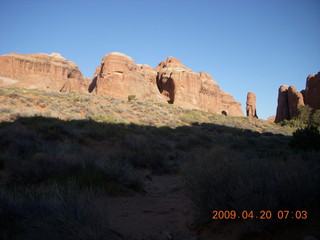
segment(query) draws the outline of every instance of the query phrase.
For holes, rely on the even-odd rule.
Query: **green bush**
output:
[[[312,149],[316,150],[320,150],[320,131],[318,127],[314,125],[310,125],[302,129],[299,129],[294,132],[292,137],[289,143],[290,148],[295,148],[305,150],[312,150]]]
[[[297,119],[300,123],[309,124],[310,124],[310,120],[312,113],[312,108],[307,105],[303,105],[305,106],[299,106],[298,109],[298,113],[296,117],[294,118]]]
[[[309,126],[313,126],[320,127],[320,110],[313,111],[312,108],[307,105],[303,105],[298,107],[297,116],[290,120],[285,120],[282,122],[281,123],[282,126],[288,126],[296,128],[305,128]]]
[[[320,109],[316,110],[313,114],[311,118],[311,124],[315,126],[320,127]]]

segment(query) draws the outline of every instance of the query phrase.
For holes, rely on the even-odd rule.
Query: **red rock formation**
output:
[[[300,92],[293,86],[288,87],[284,85],[280,87],[279,91],[277,112],[275,122],[277,123],[287,119],[289,120],[297,116],[299,106],[306,105],[310,106],[314,111],[320,108],[320,72],[315,75],[309,75],[306,82],[306,89]]]
[[[317,73],[319,74],[313,75],[309,75],[306,81],[306,88],[304,94],[304,101],[306,105],[308,105],[315,110],[318,109],[320,109],[320,72]]]
[[[282,85],[279,90],[277,112],[275,121],[276,123],[280,122],[284,120],[289,120],[296,116],[297,115],[298,107],[302,105],[304,105],[303,95],[293,86],[287,87],[289,86],[283,85]]]
[[[24,55],[16,53],[9,54],[0,56],[0,86],[13,86],[32,89],[37,89],[47,91],[74,92],[82,92],[86,90],[86,87],[83,81],[82,74],[76,65],[72,62],[67,60],[57,53],[47,54],[32,54]]]
[[[248,117],[253,117],[258,118],[256,111],[256,95],[252,92],[248,92],[247,96],[246,107],[246,112]]]
[[[298,107],[302,105],[304,105],[304,100],[302,94],[298,91],[297,90],[294,86],[290,86],[288,89],[288,103],[289,115],[289,119],[291,119],[296,116],[297,116],[298,112]]]
[[[279,88],[278,97],[278,103],[276,116],[275,121],[275,123],[277,123],[287,119],[289,119],[289,113],[288,94],[288,86],[284,85],[283,85]]]
[[[163,101],[183,107],[200,109],[217,113],[223,113],[227,115],[243,116],[240,103],[236,102],[233,97],[220,89],[218,85],[210,75],[204,72],[196,73],[186,67],[176,58],[170,57],[165,61],[161,62],[156,69],[146,65],[138,65],[129,57],[120,53],[114,53],[106,55],[96,70],[93,78],[88,87],[88,79],[83,77],[77,66],[72,62],[68,61],[59,54],[31,54],[25,55],[15,53],[1,56],[0,57],[0,86],[15,86],[25,88],[35,88],[40,90],[58,92],[93,92],[118,98],[127,99],[129,95],[135,95],[137,99],[145,100],[148,99]]]
[[[219,113],[225,112],[228,115],[239,116],[243,116],[243,113],[241,109],[241,104],[235,101],[231,95],[219,89],[219,86],[209,74],[203,72],[197,73],[186,67],[177,59],[173,57],[168,57],[167,60],[161,62],[155,69],[158,73],[157,80],[157,84],[161,94],[165,96],[168,103],[174,104],[182,107],[199,109],[212,112]]]
[[[104,56],[101,63],[96,69],[93,80],[89,87],[89,92],[95,92],[96,94],[100,94],[110,96],[117,98],[128,99],[128,95],[135,95],[137,99],[143,100],[148,99],[163,99],[157,88],[155,81],[157,73],[150,67],[146,65],[139,65],[134,62],[133,59],[124,54],[115,52]]]

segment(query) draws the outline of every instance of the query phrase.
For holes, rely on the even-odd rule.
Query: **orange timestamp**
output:
[[[216,220],[233,219],[258,219],[262,220],[277,219],[289,219],[304,220],[308,218],[308,212],[305,210],[297,210],[293,211],[285,210],[272,211],[270,210],[252,211],[242,210],[244,211],[226,210],[216,210],[212,211],[213,214],[212,219]]]

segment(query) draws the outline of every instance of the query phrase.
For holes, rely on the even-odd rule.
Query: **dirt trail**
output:
[[[123,235],[122,239],[131,240],[167,240],[171,239],[180,240],[196,239],[196,234],[188,229],[186,222],[190,219],[191,215],[190,207],[191,203],[189,199],[183,193],[181,180],[175,175],[167,175],[163,176],[153,176],[152,181],[148,181],[145,189],[147,193],[143,196],[139,195],[130,197],[117,197],[109,199],[109,212],[110,228]]]

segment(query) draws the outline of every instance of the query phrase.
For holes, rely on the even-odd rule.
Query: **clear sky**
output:
[[[57,52],[78,65],[84,76],[91,78],[96,68],[105,54],[116,51],[127,54],[137,62],[155,66],[170,55],[179,58],[183,64],[196,72],[204,71],[212,75],[222,89],[234,96],[237,101],[241,102],[244,112],[247,92],[254,91],[257,97],[257,112],[259,117],[264,119],[276,113],[278,87],[283,84],[294,85],[300,90],[304,89],[306,77],[310,74],[315,74],[320,71],[320,0],[103,0],[0,0],[0,55],[15,52],[24,54]]]

